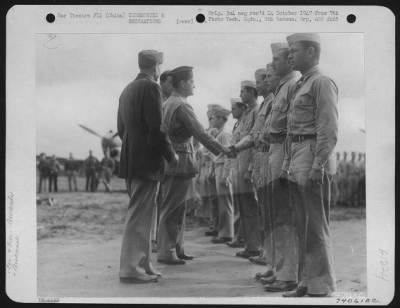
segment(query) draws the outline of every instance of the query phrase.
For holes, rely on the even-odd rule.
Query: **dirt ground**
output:
[[[151,255],[155,266],[164,274],[157,284],[131,285],[120,284],[118,279],[119,259],[123,223],[129,197],[123,191],[123,181],[113,178],[113,184],[120,191],[110,194],[101,191],[94,193],[79,192],[75,193],[65,192],[65,180],[59,185],[62,192],[38,195],[44,198],[51,196],[57,201],[51,206],[45,202],[37,205],[38,225],[38,297],[129,297],[133,298],[142,297],[268,297],[281,296],[281,293],[266,293],[261,285],[253,279],[256,272],[264,270],[262,266],[253,265],[247,260],[238,258],[233,255],[240,249],[234,249],[222,244],[212,244],[209,237],[204,236],[205,227],[190,219],[185,236],[185,250],[197,257],[192,261],[188,261],[184,266],[168,266],[157,263],[155,254]],[[362,295],[366,293],[366,226],[364,209],[336,208],[332,210],[331,225],[338,293],[356,292]],[[78,185],[83,188],[83,179],[80,179]]]

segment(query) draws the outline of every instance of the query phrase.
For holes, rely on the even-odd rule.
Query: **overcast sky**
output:
[[[272,60],[270,43],[284,41],[288,33],[261,34],[251,33],[249,34],[216,34],[132,35],[124,34],[116,35],[80,34],[58,35],[53,39],[46,35],[38,35],[36,42],[36,105],[37,153],[44,152],[66,158],[69,152],[73,152],[76,158],[85,158],[90,148],[99,159],[102,155],[100,139],[82,130],[77,124],[84,124],[102,135],[111,129],[115,132],[119,96],[125,85],[135,78],[138,72],[137,59],[138,52],[143,49],[156,49],[164,52],[164,63],[161,70],[172,69],[181,65],[189,65],[194,67],[195,89],[194,95],[188,99],[202,123],[207,126],[206,112],[208,103],[218,103],[230,109],[230,97],[239,97],[241,80],[254,79],[254,71]],[[365,151],[365,136],[358,128],[365,128],[364,73],[364,44],[362,34],[337,34],[321,34],[322,52],[320,62],[321,69],[337,83],[339,90],[339,138],[336,151]],[[231,117],[227,125],[227,130],[231,131],[234,122]]]

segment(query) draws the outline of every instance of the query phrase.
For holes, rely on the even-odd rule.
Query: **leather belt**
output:
[[[302,142],[306,140],[312,139],[316,139],[316,135],[314,134],[309,134],[307,135],[290,135],[292,142]]]
[[[284,143],[286,138],[286,134],[282,134],[276,133],[277,134],[271,133],[269,135],[269,140],[271,144],[280,144]]]

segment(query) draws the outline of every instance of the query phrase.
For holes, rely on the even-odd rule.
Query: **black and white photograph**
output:
[[[344,298],[362,299],[369,303],[378,303],[369,293],[368,214],[372,205],[368,198],[367,183],[370,179],[366,163],[369,159],[367,95],[366,35],[360,31],[321,30],[319,26],[304,31],[293,22],[293,27],[285,26],[283,31],[241,31],[189,32],[147,31],[104,33],[85,31],[39,31],[32,36],[33,95],[31,102],[35,140],[29,159],[36,164],[34,191],[36,202],[34,227],[30,232],[36,233],[36,295],[43,301],[64,298],[90,299],[106,298],[161,303],[173,299],[185,299],[189,302],[226,298],[230,300],[252,298],[257,305],[300,298],[324,304],[325,299]],[[392,274],[381,270],[373,275],[389,281]],[[90,24],[95,14],[105,15],[107,10],[92,10]],[[380,259],[389,258],[385,249],[379,247]],[[214,11],[203,9],[208,20]]]

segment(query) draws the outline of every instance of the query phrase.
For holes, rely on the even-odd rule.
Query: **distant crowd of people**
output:
[[[341,159],[341,153],[337,151],[337,172],[333,182],[333,198],[334,196],[333,204],[336,205],[356,207],[361,207],[365,206],[366,194],[365,167],[365,153],[358,153],[358,159],[356,152],[351,152],[351,160],[347,159],[348,155],[347,152],[343,152],[343,156]]]
[[[86,177],[86,192],[97,192],[100,182],[104,184],[106,191],[112,193],[111,179],[115,168],[115,162],[106,151],[102,160],[100,161],[94,156],[90,149],[89,156],[82,162],[81,161],[74,159],[72,152],[69,157],[63,164],[57,159],[55,155],[48,156],[44,153],[41,153],[37,161],[37,169],[39,177],[38,189],[38,193],[47,192],[58,192],[58,176],[61,172],[68,177],[68,190],[78,192],[78,186],[77,179],[78,175],[84,173]]]

